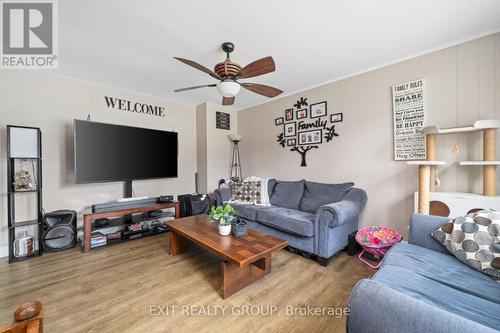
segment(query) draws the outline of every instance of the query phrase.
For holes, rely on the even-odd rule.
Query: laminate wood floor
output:
[[[5,259],[0,260],[0,324],[11,323],[14,309],[19,305],[30,300],[40,300],[44,307],[44,331],[49,333],[70,332],[307,332],[345,332],[345,316],[332,315],[335,308],[341,309],[346,307],[351,289],[358,280],[371,276],[375,272],[342,251],[334,257],[326,269],[313,261],[283,250],[273,255],[271,273],[225,300],[219,296],[220,266],[218,258],[200,248],[172,257],[168,256],[168,235],[163,234],[95,250],[86,255],[82,255],[79,248],[57,253],[46,253],[42,257],[9,265]],[[307,309],[324,312],[318,315],[304,313]]]

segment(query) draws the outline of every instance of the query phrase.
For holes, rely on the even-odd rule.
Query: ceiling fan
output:
[[[179,92],[206,87],[217,87],[219,93],[223,96],[222,105],[233,105],[236,96],[242,87],[255,93],[268,97],[274,97],[279,95],[284,91],[270,86],[254,83],[238,82],[238,80],[254,77],[269,73],[275,71],[275,64],[273,58],[269,56],[255,61],[242,68],[239,64],[231,61],[230,57],[230,53],[234,51],[234,44],[230,42],[226,42],[222,44],[222,50],[227,54],[226,61],[216,64],[213,71],[191,60],[175,57],[174,58],[209,75],[214,78],[220,81],[219,83],[189,87],[173,90]]]

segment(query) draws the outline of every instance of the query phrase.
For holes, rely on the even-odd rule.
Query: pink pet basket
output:
[[[365,251],[373,254],[377,256],[384,257],[388,250],[395,244],[402,240],[401,234],[397,230],[384,226],[368,226],[370,227],[365,227],[359,230],[355,238],[363,249],[358,256],[361,261],[370,267],[376,269],[380,268],[381,261],[375,266],[362,257]]]

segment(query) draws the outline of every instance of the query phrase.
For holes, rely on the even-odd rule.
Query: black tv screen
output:
[[[88,121],[74,120],[75,177],[77,183],[88,183],[176,177],[178,173],[178,134],[174,132],[108,124]]]

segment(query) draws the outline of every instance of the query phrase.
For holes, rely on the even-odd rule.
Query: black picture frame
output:
[[[293,116],[293,109],[286,109],[285,112],[285,121],[292,121],[294,119]]]
[[[322,102],[311,104],[309,108],[310,108],[310,118],[317,118],[322,117],[327,115],[327,103],[326,101],[322,101]],[[322,113],[320,114],[313,112],[314,108],[318,105],[321,105],[324,104],[324,109]]]
[[[307,118],[308,116],[308,111],[307,113],[308,109],[306,108],[298,110],[296,112],[296,118],[297,120]]]
[[[331,123],[342,122],[343,120],[343,113],[334,113],[336,114],[331,114],[330,117],[330,121]]]
[[[291,139],[287,139],[287,146],[296,146],[297,144],[297,142],[295,138]]]
[[[285,123],[283,124],[284,128],[283,129],[284,137],[292,137],[296,135],[297,133],[297,126],[296,122],[288,122],[290,123]],[[288,126],[293,126],[293,134],[289,134],[288,136],[287,129]]]
[[[298,132],[298,144],[301,145],[305,145],[322,144],[323,135],[322,130],[323,129],[313,129],[315,130],[310,130],[306,131]],[[319,140],[303,142],[301,140],[301,135],[304,135],[311,132],[315,132],[320,133],[316,136]]]
[[[275,125],[278,126],[284,124],[284,117],[278,117],[280,118],[276,118],[275,121]]]
[[[230,114],[228,113],[221,112],[217,111],[216,114],[216,127],[217,129],[230,130]]]

